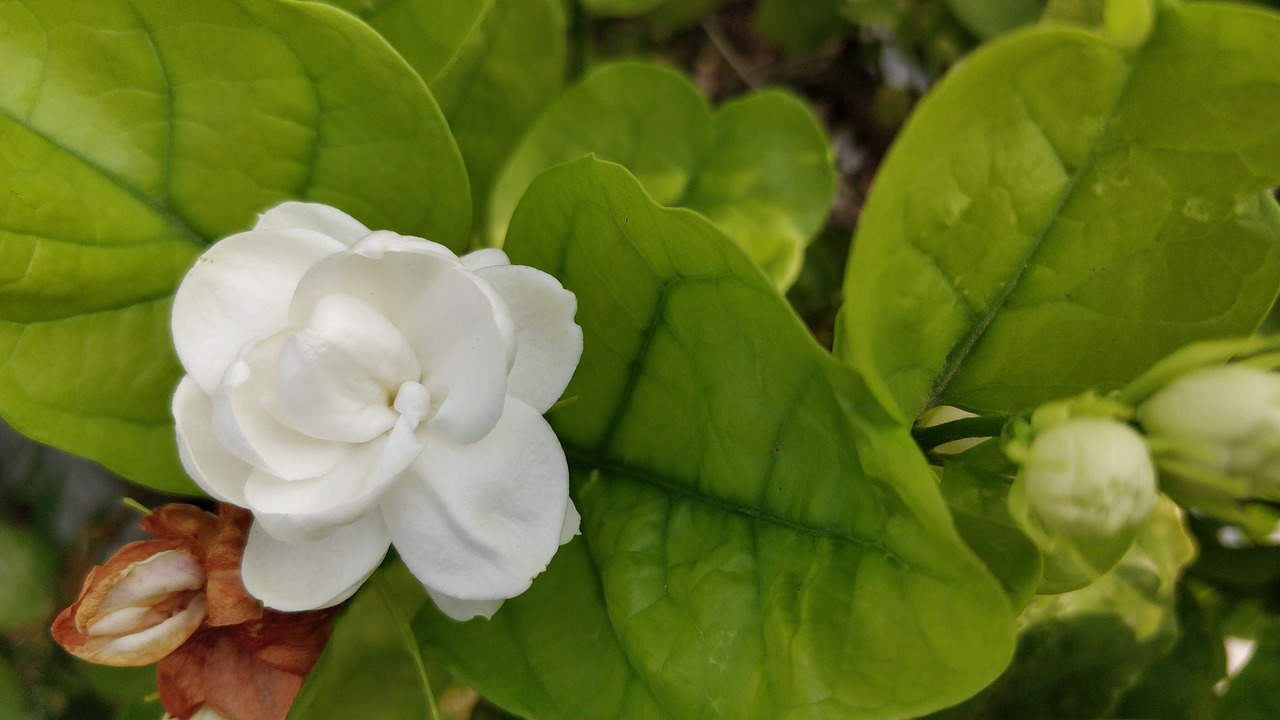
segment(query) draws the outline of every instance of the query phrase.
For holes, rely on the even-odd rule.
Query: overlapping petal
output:
[[[303,229],[320,233],[336,240],[349,247],[370,233],[369,229],[349,215],[335,208],[323,204],[288,201],[276,206],[260,214],[253,230],[276,230]]]
[[[389,493],[381,508],[393,541],[406,565],[430,590],[458,599],[477,600],[511,597],[524,591],[546,566],[559,544],[569,502],[567,464],[558,440],[541,414],[521,401],[509,398],[499,421],[486,438],[471,444],[456,444],[432,437],[413,468],[416,477],[404,479]]]
[[[241,506],[245,505],[244,486],[254,467],[228,451],[214,430],[212,399],[199,387],[191,376],[185,376],[178,386],[173,403],[179,454],[184,467],[198,485],[216,499]]]
[[[247,503],[256,510],[259,523],[275,538],[288,542],[306,542],[321,539],[339,527],[350,524],[378,504],[384,492],[421,453],[424,447],[407,419],[401,417],[392,432],[371,442],[352,446],[350,453],[330,472],[316,478],[300,480],[285,480],[260,471],[253,472],[244,490]]]
[[[546,412],[561,395],[571,378],[581,356],[583,339],[581,328],[573,322],[577,307],[576,297],[551,276],[530,267],[495,264],[479,268],[478,275],[488,282],[503,300],[509,311],[516,334],[517,353],[509,378],[508,394],[522,400],[540,412]]]
[[[205,252],[185,278],[175,294],[172,319],[172,327],[177,353],[184,367],[206,393],[213,393],[227,368],[245,345],[279,330],[286,322],[290,300],[300,279],[318,260],[346,248],[340,241],[316,232],[297,229],[254,230],[224,239]]]
[[[323,539],[306,543],[286,543],[274,538],[256,521],[251,528],[243,559],[242,574],[245,588],[267,606],[278,610],[293,611],[330,607],[350,597],[380,564],[390,545],[390,536],[380,514],[370,513],[353,523],[336,530]]]
[[[213,397],[213,425],[217,436],[230,452],[255,467],[286,479],[302,479],[320,476],[332,470],[351,449],[351,444],[320,439],[302,433],[284,423],[276,409],[276,364],[284,345],[293,334],[282,332],[250,347],[243,356],[232,363],[219,390]]]
[[[567,465],[558,441],[541,415],[561,395],[581,355],[583,334],[573,321],[577,301],[548,274],[512,265],[502,250],[486,250],[460,258],[439,244],[386,231],[371,231],[340,210],[304,203],[286,203],[263,214],[254,230],[214,245],[188,277],[190,289],[181,290],[173,321],[181,358],[189,373],[173,398],[184,465],[210,494],[253,510],[256,519],[245,543],[242,573],[246,588],[272,609],[297,610],[332,606],[352,594],[380,562],[393,538],[402,556],[444,610],[456,617],[489,616],[544,569],[558,546],[577,533],[579,518],[569,499]]]
[[[374,307],[354,296],[344,293],[334,293],[320,298],[305,329],[285,341],[276,363],[276,387],[281,417],[301,433],[320,439],[355,443],[368,442],[390,430],[398,418],[391,406],[396,391],[403,382],[420,379],[422,370],[411,349],[396,327]]]

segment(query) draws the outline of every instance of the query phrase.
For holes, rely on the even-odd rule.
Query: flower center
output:
[[[416,429],[420,423],[434,413],[431,402],[432,398],[427,388],[415,380],[406,380],[398,388],[391,406]]]

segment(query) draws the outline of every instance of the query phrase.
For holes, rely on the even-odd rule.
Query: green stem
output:
[[[918,446],[925,451],[955,440],[974,438],[999,437],[1004,426],[1012,416],[993,415],[961,419],[933,426],[913,428],[912,435]]]
[[[410,625],[401,608],[395,601],[385,581],[380,573],[375,573],[371,580],[377,594],[387,607],[393,620],[405,641],[413,660],[430,707],[432,720],[441,720],[438,707],[420,651]]]

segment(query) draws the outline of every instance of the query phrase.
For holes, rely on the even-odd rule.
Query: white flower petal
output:
[[[432,309],[401,320],[400,326],[423,365],[423,383],[439,404],[430,424],[432,428],[446,433],[459,443],[475,442],[489,433],[503,411],[514,346],[514,335],[507,312],[473,274],[461,269],[449,269],[439,274],[431,285],[423,289],[419,307]]]
[[[510,266],[510,260],[504,251],[498,248],[483,248],[467,254],[460,258],[463,266],[472,271],[487,267],[500,266]]]
[[[297,480],[284,480],[259,471],[250,476],[244,492],[247,505],[266,531],[277,539],[288,542],[306,542],[320,539],[339,527],[351,523],[371,510],[400,475],[422,452],[423,446],[414,434],[411,421],[401,418],[390,433],[371,442],[353,446],[351,452],[330,472],[317,478]]]
[[[293,324],[303,326],[321,297],[338,288],[375,306],[405,337],[423,369],[422,384],[429,390],[437,411],[430,424],[461,442],[473,442],[484,436],[498,419],[507,391],[507,381],[514,349],[514,333],[506,306],[485,281],[453,261],[429,253],[393,252],[376,259],[349,252],[322,260],[300,283],[290,313]]]
[[[243,558],[242,577],[247,591],[270,608],[283,611],[301,611],[332,606],[351,596],[379,565],[389,546],[389,538],[385,524],[377,513],[372,513],[318,541],[298,544],[285,543],[272,538],[257,522],[251,527]]]
[[[567,463],[557,438],[539,413],[519,400],[509,399],[499,422],[488,436],[473,444],[456,445],[436,436],[428,436],[427,447],[409,474],[388,493],[381,507],[397,549],[410,570],[431,590],[458,599],[481,600],[512,597],[524,591],[535,576],[544,569],[558,547],[569,506]]]
[[[317,477],[331,471],[350,451],[352,446],[348,443],[323,440],[308,436],[286,425],[276,412],[275,381],[275,366],[283,345],[290,335],[286,332],[266,339],[250,347],[244,355],[232,363],[217,392],[213,394],[213,427],[218,437],[228,450],[244,461],[275,476],[287,479],[300,479]]]
[[[315,231],[328,236],[349,247],[370,233],[369,229],[353,218],[340,210],[324,204],[287,201],[260,214],[254,229],[303,229]]]
[[[188,273],[175,294],[172,317],[172,329],[177,353],[184,367],[206,393],[212,394],[228,366],[246,344],[277,331],[285,324],[291,297],[301,277],[319,259],[344,249],[339,241],[311,231],[278,229],[253,231],[232,236],[217,243],[202,255]]]
[[[276,372],[276,390],[282,419],[304,434],[321,439],[356,443],[369,441],[389,430],[399,416],[390,406],[398,388],[407,381],[417,381],[421,376],[421,369],[410,347],[398,330],[374,306],[344,292],[323,296],[317,303],[306,328],[286,341],[279,357]]]
[[[577,367],[583,348],[582,330],[574,321],[578,303],[574,294],[564,289],[554,277],[528,266],[499,266],[483,268],[479,273],[503,299],[509,311],[516,334],[516,356],[509,380],[508,393],[526,402],[540,412],[546,412],[562,394]]]
[[[186,376],[181,381],[175,394],[173,403],[179,456],[186,471],[198,485],[216,499],[244,507],[244,484],[254,468],[229,452],[219,440],[213,428],[213,407],[211,398],[200,389],[192,377]]]
[[[502,605],[505,601],[504,599],[482,600],[465,600],[452,597],[428,588],[428,593],[441,612],[453,619],[459,621],[466,621],[476,617],[482,617],[489,619]]]
[[[431,256],[448,261],[452,265],[461,265],[460,260],[456,254],[446,246],[426,239],[410,236],[406,236],[390,231],[382,230],[370,234],[353,248],[353,252],[372,259],[378,260],[391,253],[411,253]]]
[[[581,516],[571,500],[568,505],[561,532],[559,543],[563,545],[569,542],[580,533]]]

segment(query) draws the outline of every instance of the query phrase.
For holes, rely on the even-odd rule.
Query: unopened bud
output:
[[[1246,493],[1257,496],[1280,489],[1280,374],[1244,365],[1228,365],[1197,370],[1169,383],[1138,407],[1137,417],[1150,436],[1182,465],[1220,476],[1246,481]]]
[[[1128,425],[1115,420],[1084,418],[1069,420],[1037,434],[1031,442],[1021,473],[1028,503],[1049,530],[1072,536],[1110,536],[1135,525],[1147,516],[1156,501],[1156,482],[1154,466],[1143,438]]]

